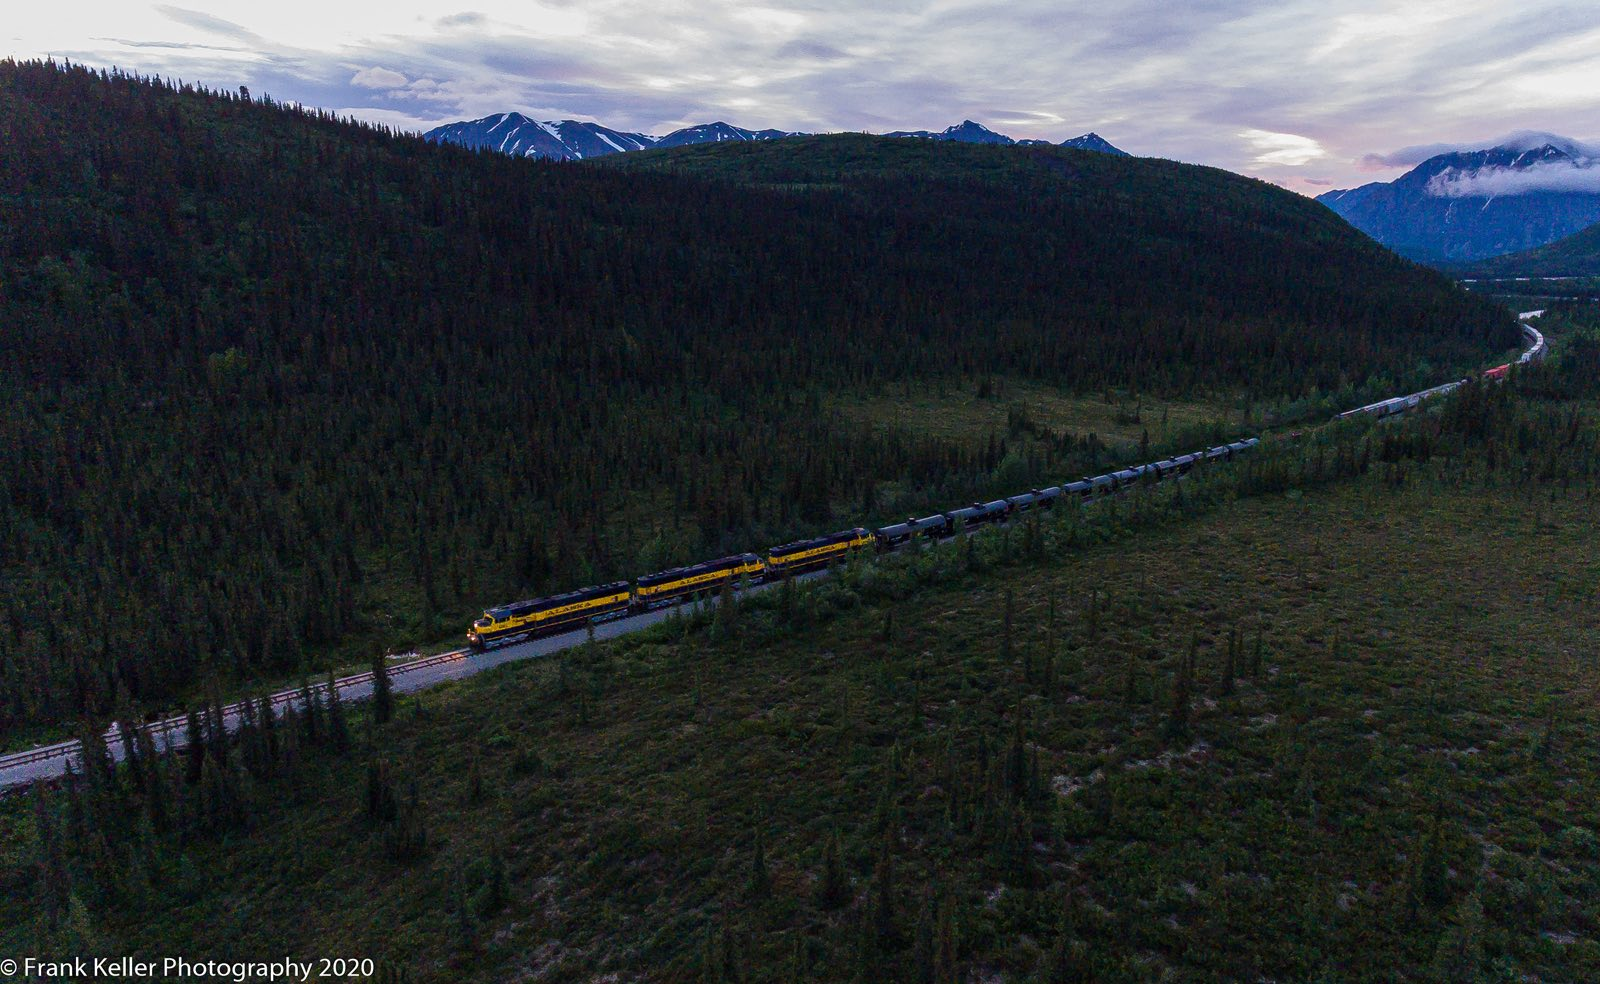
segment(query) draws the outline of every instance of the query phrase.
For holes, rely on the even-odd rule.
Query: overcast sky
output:
[[[657,133],[708,120],[803,131],[937,129],[969,117],[1012,136],[1060,140],[1092,129],[1130,152],[1221,166],[1309,193],[1398,176],[1425,145],[1470,144],[1514,130],[1544,130],[1583,139],[1600,136],[1600,21],[1595,4],[1520,0],[1369,2],[1362,0],[933,0],[800,0],[564,0],[348,3],[295,0],[219,0],[190,6],[129,0],[58,3],[13,1],[0,23],[0,51],[18,57],[52,56],[255,92],[413,129],[512,109],[540,118],[593,119],[618,129]]]

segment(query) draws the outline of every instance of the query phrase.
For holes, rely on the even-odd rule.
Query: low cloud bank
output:
[[[1486,198],[1544,192],[1600,194],[1600,161],[1587,158],[1534,165],[1523,169],[1497,167],[1468,170],[1451,169],[1434,176],[1427,184],[1427,193],[1437,197],[1460,198]]]

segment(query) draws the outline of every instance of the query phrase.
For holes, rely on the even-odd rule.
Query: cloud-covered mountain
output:
[[[1418,152],[1437,151],[1399,179],[1325,193],[1317,198],[1358,228],[1404,255],[1426,262],[1461,263],[1542,246],[1600,221],[1600,153],[1585,144],[1551,134],[1526,132],[1513,135],[1487,148],[1414,147],[1375,160],[1383,164],[1402,163]]]
[[[657,147],[670,147],[735,140],[767,140],[803,134],[775,129],[749,130],[720,121],[680,129],[664,136],[615,131],[595,123],[576,121],[538,121],[514,112],[442,125],[426,132],[423,137],[432,141],[453,143],[472,148],[488,148],[512,155],[561,160],[576,160]],[[1045,140],[1015,140],[968,119],[941,131],[894,131],[883,136],[947,140],[970,143],[1010,145],[1049,145]],[[1064,146],[1124,156],[1129,156],[1093,132],[1061,142]]]

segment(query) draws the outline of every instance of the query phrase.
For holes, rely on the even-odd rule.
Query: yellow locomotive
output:
[[[634,609],[641,610],[672,600],[719,590],[727,583],[736,583],[747,577],[753,580],[761,578],[767,567],[756,554],[746,553],[680,568],[675,568],[637,578],[633,595]]]
[[[599,616],[628,609],[631,603],[631,584],[625,580],[545,598],[511,604],[487,610],[472,625],[467,634],[467,642],[474,648],[483,648],[485,644],[514,636],[550,633],[580,626]]]
[[[470,647],[483,650],[489,643],[517,637],[551,634],[578,628],[598,618],[627,611],[641,612],[674,601],[720,591],[726,584],[773,579],[820,568],[857,552],[873,548],[878,543],[872,533],[862,527],[771,548],[765,560],[750,552],[639,577],[635,582],[620,581],[540,599],[520,602],[486,610],[469,628],[466,639]]]
[[[769,552],[767,566],[769,578],[816,569],[860,551],[873,548],[877,541],[866,528],[854,528],[824,536],[796,542],[772,548]]]

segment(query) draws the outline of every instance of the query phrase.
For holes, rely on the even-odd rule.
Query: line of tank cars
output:
[[[1374,415],[1380,418],[1404,412],[1415,407],[1427,399],[1449,393],[1469,382],[1468,377],[1408,395],[1391,398],[1338,414],[1334,419],[1342,419],[1365,414]],[[1508,375],[1513,364],[1521,365],[1543,360],[1548,348],[1542,333],[1529,324],[1523,322],[1521,326],[1523,338],[1529,344],[1515,363],[1507,363],[1484,371],[1481,375],[1484,380],[1497,381],[1502,380]]]
[[[576,629],[596,620],[629,612],[641,612],[722,590],[728,583],[771,581],[820,568],[865,551],[889,551],[916,539],[940,539],[980,526],[1000,523],[1025,512],[1052,508],[1059,501],[1089,501],[1141,483],[1160,481],[1186,473],[1202,462],[1226,460],[1257,447],[1261,439],[1253,438],[1061,485],[963,507],[870,530],[858,527],[771,548],[764,556],[745,553],[580,590],[488,609],[468,628],[467,643],[475,649],[517,638],[549,635]]]

